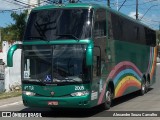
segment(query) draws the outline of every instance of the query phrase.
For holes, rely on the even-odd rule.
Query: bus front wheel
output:
[[[111,88],[109,86],[108,88],[105,95],[105,100],[104,105],[103,105],[105,110],[111,109],[110,108],[112,101],[112,93],[113,95]]]

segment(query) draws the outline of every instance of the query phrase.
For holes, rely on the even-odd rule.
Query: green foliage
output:
[[[156,39],[158,46],[160,43],[160,31],[157,30],[156,33]]]
[[[16,40],[16,32],[15,34],[14,30],[12,30],[10,25],[5,28],[3,28],[1,32],[2,36],[2,40],[3,40],[11,42],[15,40]]]
[[[19,14],[15,13],[16,12],[11,13],[11,17],[15,23],[13,24],[8,25],[5,29],[4,27],[1,32],[2,32],[2,40],[8,41],[10,42],[17,41],[21,41],[23,38],[23,36],[26,24],[27,15],[27,11],[25,11]]]

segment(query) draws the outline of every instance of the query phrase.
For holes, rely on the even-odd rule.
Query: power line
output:
[[[148,4],[149,3],[159,1],[157,0],[151,0],[151,1],[140,3],[137,5],[141,5]],[[126,6],[135,6],[136,4],[131,4],[129,5],[123,5]]]
[[[141,20],[152,7],[157,6],[159,5],[152,5],[152,6],[147,9],[147,10],[143,15],[140,20]]]
[[[124,1],[118,10],[119,11],[125,3],[127,1],[125,0]]]
[[[0,13],[7,12],[15,12],[16,11],[29,9],[31,6],[35,6],[39,4],[28,5],[30,4],[27,5],[29,6],[25,6],[14,9],[6,10],[0,10]],[[45,2],[47,1],[45,0],[46,1],[42,1],[40,4],[44,3]]]
[[[4,0],[6,2],[12,4],[19,5],[21,5],[12,1]]]
[[[18,0],[13,0],[16,2],[20,3],[24,5],[30,6],[30,5],[25,3]]]

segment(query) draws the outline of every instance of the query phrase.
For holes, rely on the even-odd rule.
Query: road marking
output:
[[[7,107],[8,106],[19,105],[23,103],[22,101],[18,101],[18,102],[11,103],[9,104],[1,105],[0,108]]]
[[[157,65],[160,65],[160,63],[157,63]]]

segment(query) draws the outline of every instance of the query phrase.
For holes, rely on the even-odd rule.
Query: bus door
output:
[[[106,63],[107,65],[106,60],[106,43],[107,45],[106,40],[106,10],[104,9],[99,9],[95,11],[94,18],[93,36],[94,46],[94,52],[93,50],[94,57],[93,55],[94,59],[93,76],[93,82],[96,78],[96,80],[98,84],[98,89],[97,89],[99,93],[102,91],[102,87],[104,83],[104,82],[106,79]]]
[[[100,83],[101,77],[101,50],[99,46],[94,46],[93,53],[93,74],[92,85],[92,89],[91,100],[99,99],[98,98],[98,94],[100,93],[99,90],[100,92],[100,87],[101,81]]]

